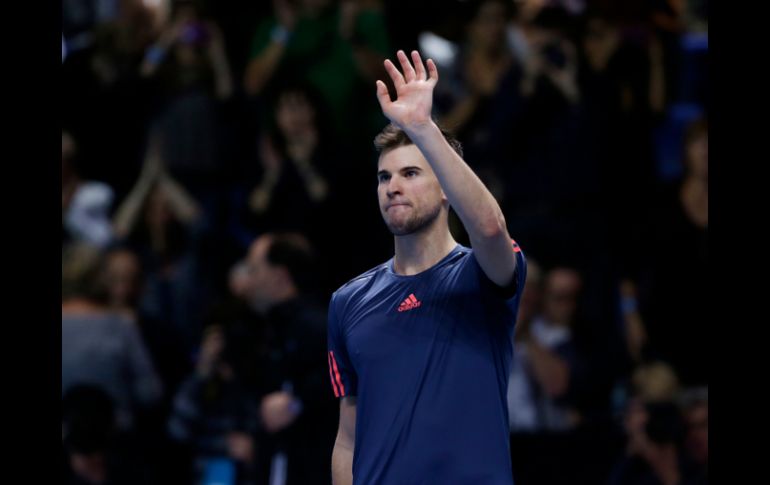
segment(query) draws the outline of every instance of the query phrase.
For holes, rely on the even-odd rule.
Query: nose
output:
[[[388,197],[392,199],[397,195],[403,195],[401,190],[400,183],[397,176],[392,176],[388,182],[386,189],[386,193]]]

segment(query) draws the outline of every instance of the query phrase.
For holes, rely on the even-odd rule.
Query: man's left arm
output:
[[[501,208],[490,192],[474,172],[448,143],[431,117],[432,93],[438,79],[438,72],[434,62],[428,58],[427,73],[417,50],[412,52],[413,67],[403,50],[399,51],[397,55],[404,73],[403,76],[389,59],[385,61],[385,67],[396,87],[397,101],[391,101],[384,83],[377,80],[377,94],[384,113],[391,121],[406,132],[409,137],[421,151],[433,169],[449,202],[460,218],[469,236],[473,250],[482,269],[489,279],[499,286],[508,286],[512,281],[516,265],[516,258]]]

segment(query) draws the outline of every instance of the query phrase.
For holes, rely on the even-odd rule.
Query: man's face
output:
[[[120,305],[125,305],[134,304],[138,294],[140,282],[140,266],[139,262],[134,254],[128,251],[121,250],[111,254],[107,262],[107,280],[111,299],[113,304]]]
[[[555,323],[564,324],[570,324],[576,310],[577,301],[581,285],[581,279],[579,274],[572,270],[565,268],[556,268],[550,272],[546,280],[546,286],[544,296],[544,312],[547,318]]]
[[[438,217],[444,204],[448,202],[432,169],[415,145],[408,145],[391,149],[380,156],[378,167],[378,197],[381,214],[389,230],[396,236],[408,235],[419,231],[433,223]]]
[[[304,93],[300,92],[286,92],[281,95],[276,110],[276,121],[279,128],[286,138],[294,138],[306,134],[308,131],[313,129],[315,121],[315,114],[314,109]]]

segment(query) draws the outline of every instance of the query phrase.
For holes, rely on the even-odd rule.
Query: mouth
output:
[[[408,207],[410,205],[406,203],[394,203],[388,205],[385,210],[388,211],[392,208],[397,207],[404,206]]]

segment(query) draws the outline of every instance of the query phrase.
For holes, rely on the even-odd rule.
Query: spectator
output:
[[[171,390],[176,389],[191,367],[183,345],[179,341],[178,335],[168,322],[160,321],[145,313],[140,304],[140,299],[145,289],[144,274],[139,258],[135,252],[126,247],[117,246],[108,250],[105,255],[105,280],[108,290],[108,305],[112,311],[119,313],[136,322],[154,365],[166,389]],[[163,408],[170,404],[167,400],[170,396],[165,395]]]
[[[330,197],[331,186],[329,176],[336,162],[332,150],[334,145],[327,132],[320,101],[306,88],[290,86],[282,88],[276,99],[275,108],[275,127],[262,141],[260,161],[263,169],[260,181],[250,194],[249,207],[257,218],[260,231],[283,230],[297,230],[317,235],[315,230]]]
[[[329,465],[335,431],[336,406],[333,397],[328,391],[328,371],[324,359],[326,352],[326,311],[309,295],[314,283],[307,278],[313,275],[313,252],[307,240],[298,234],[266,234],[256,239],[250,249],[247,261],[251,279],[249,295],[250,305],[264,318],[265,340],[256,364],[262,373],[258,386],[261,398],[260,413],[263,430],[260,446],[265,452],[263,467],[269,469],[272,477],[285,476],[287,485],[300,484],[328,484],[330,480]]]
[[[503,186],[498,167],[501,149],[513,119],[519,112],[520,97],[516,95],[516,86],[521,75],[521,71],[506,43],[506,27],[510,1],[487,0],[476,4],[470,16],[471,20],[466,27],[465,36],[458,56],[445,66],[437,64],[442,73],[442,82],[437,85],[436,100],[436,110],[441,124],[454,131],[463,145],[465,157],[499,201],[503,198]]]
[[[206,304],[206,288],[202,282],[205,274],[204,263],[201,259],[202,245],[207,223],[196,201],[167,171],[160,153],[160,137],[152,137],[140,177],[129,194],[119,207],[114,216],[114,228],[116,236],[138,254],[145,273],[145,286],[140,303],[140,312],[155,321],[170,325],[189,353],[199,338],[202,323],[200,313]]]
[[[225,338],[221,326],[214,324],[206,328],[195,372],[185,380],[176,394],[168,423],[168,432],[172,439],[190,448],[193,456],[193,476],[196,483],[211,472],[212,467],[225,466],[236,479],[233,483],[242,484],[253,483],[257,475],[255,436],[259,420],[256,404],[234,373],[231,364],[224,358]]]
[[[274,90],[284,82],[307,81],[320,92],[325,104],[331,108],[332,126],[336,136],[357,139],[349,130],[365,129],[365,138],[369,139],[384,121],[370,98],[372,84],[378,78],[384,79],[382,61],[389,50],[388,39],[384,18],[377,2],[357,0],[304,0],[294,3],[287,0],[274,0],[274,15],[262,21],[256,29],[250,62],[247,66],[244,85],[246,93],[268,99],[274,95]]]
[[[614,485],[657,484],[662,485],[687,484],[685,485],[705,484],[706,482],[692,462],[683,451],[684,426],[678,409],[674,402],[678,387],[677,379],[670,367],[659,362],[641,366],[635,371],[632,381],[633,385],[624,420],[627,442],[625,456],[615,465],[608,484]]]
[[[111,311],[107,306],[107,290],[102,279],[102,255],[95,249],[85,246],[69,246],[62,256],[62,396],[75,384],[93,384],[106,391],[115,402],[117,424],[122,431],[134,428],[136,413],[157,403],[162,394],[162,385],[156,374],[135,322],[118,313]]]
[[[639,252],[638,266],[639,306],[649,341],[644,350],[648,356],[661,359],[672,365],[685,386],[708,385],[708,367],[707,334],[702,323],[708,320],[708,306],[703,303],[703,295],[708,294],[709,269],[708,254],[708,126],[705,120],[698,120],[689,127],[684,143],[684,155],[685,175],[681,181],[664,185],[657,194],[647,213],[647,223],[638,227],[644,234],[644,243],[655,250]]]
[[[221,152],[222,123],[220,102],[226,100],[231,96],[233,89],[230,67],[225,52],[224,41],[219,27],[205,16],[200,0],[174,0],[170,20],[164,27],[158,41],[147,50],[140,70],[144,77],[156,80],[160,96],[160,108],[155,117],[157,127],[164,140],[162,153],[169,170],[200,198],[209,198],[212,193],[213,178],[221,175]]]

